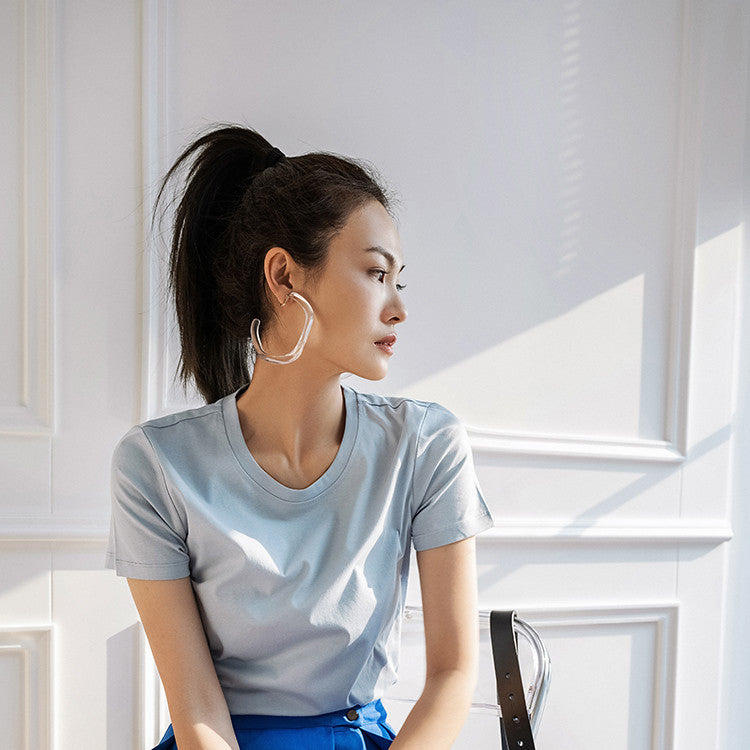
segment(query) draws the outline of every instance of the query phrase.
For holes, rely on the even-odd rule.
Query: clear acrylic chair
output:
[[[502,713],[497,701],[496,683],[490,638],[490,611],[479,611],[479,662],[477,687],[466,723],[454,745],[454,749],[481,750],[502,748],[503,744],[499,720]],[[422,690],[425,676],[423,615],[421,607],[406,605],[402,624],[399,681],[382,697],[389,714],[389,719],[396,730],[400,727]],[[519,660],[532,732],[536,735],[546,702],[550,679],[550,658],[542,639],[531,625],[516,616],[514,629],[519,643]]]

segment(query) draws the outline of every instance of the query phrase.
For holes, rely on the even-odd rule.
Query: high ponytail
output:
[[[270,305],[266,289],[264,258],[270,247],[279,246],[287,250],[296,262],[314,275],[323,271],[330,239],[343,227],[351,212],[369,200],[377,200],[390,211],[390,200],[372,172],[363,164],[331,154],[315,153],[283,159],[267,140],[250,128],[228,125],[209,131],[187,146],[167,173],[157,196],[155,211],[161,205],[167,184],[184,171],[185,179],[174,215],[168,278],[179,328],[181,349],[178,376],[186,390],[191,378],[208,404],[238,389],[250,379],[248,363],[250,322],[257,316],[264,330],[276,313]]]

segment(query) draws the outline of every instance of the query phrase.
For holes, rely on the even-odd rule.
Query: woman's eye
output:
[[[379,280],[381,283],[384,279],[384,276],[388,274],[388,272],[382,269],[373,269],[370,273],[376,274],[380,277]],[[406,284],[396,284],[396,290],[401,291],[406,288]]]

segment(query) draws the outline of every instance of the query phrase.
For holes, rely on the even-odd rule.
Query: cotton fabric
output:
[[[190,576],[218,678],[231,714],[312,716],[374,701],[394,682],[397,668],[401,617],[409,569],[410,548],[422,550],[448,544],[479,533],[493,524],[476,478],[467,433],[455,415],[440,404],[409,398],[362,393],[341,384],[346,414],[344,435],[336,457],[323,475],[305,489],[292,489],[276,481],[257,464],[243,439],[236,400],[247,385],[214,403],[154,419],[132,428],[117,444],[112,459],[112,517],[105,565],[121,576],[144,579],[173,579]]]

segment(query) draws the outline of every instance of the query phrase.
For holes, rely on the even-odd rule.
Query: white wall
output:
[[[750,149],[746,148],[750,141],[750,77],[746,77],[744,90],[745,126],[744,141],[746,145],[742,164],[743,208],[742,262],[738,281],[743,291],[738,323],[735,404],[732,426],[734,432],[732,506],[732,523],[735,533],[729,552],[727,587],[727,613],[725,621],[725,670],[723,688],[721,747],[739,748],[746,744],[750,731],[750,713],[746,708],[746,698],[750,684],[750,649],[747,644],[747,624],[750,620],[750,587],[747,582],[747,572],[750,568],[750,465],[747,459],[750,454],[750,230]],[[746,33],[750,22],[750,10],[745,6],[743,22]],[[745,45],[743,68],[747,71],[749,51]]]
[[[440,401],[463,417],[472,438],[479,478],[498,525],[478,541],[481,607],[514,607],[543,634],[553,657],[553,683],[539,738],[541,748],[744,748],[750,655],[741,639],[750,600],[740,572],[748,560],[748,364],[750,317],[747,239],[742,232],[747,200],[748,10],[732,0],[489,2],[275,3],[43,0],[1,4],[2,107],[0,314],[0,472],[0,719],[12,748],[149,748],[168,720],[126,584],[102,567],[109,514],[109,461],[113,445],[133,423],[188,404],[171,384],[177,351],[161,296],[164,250],[144,240],[153,187],[170,162],[195,131],[217,121],[245,121],[290,155],[320,148],[370,160],[401,195],[400,221],[409,314],[388,379],[376,383],[349,378],[357,388]]]

